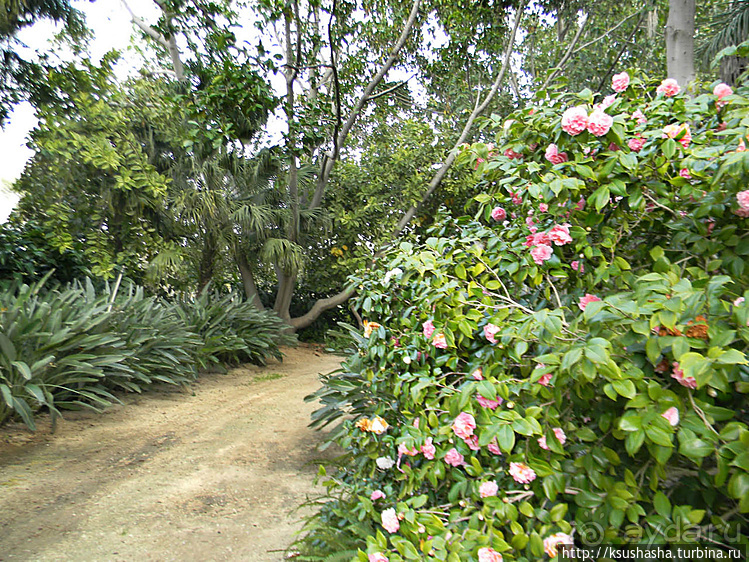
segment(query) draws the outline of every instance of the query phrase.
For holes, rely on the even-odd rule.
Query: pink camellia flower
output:
[[[716,85],[712,93],[719,99],[716,102],[716,107],[719,109],[724,106],[728,103],[727,101],[722,99],[725,97],[734,93],[731,87],[724,83],[719,83],[721,84]]]
[[[493,549],[489,547],[484,547],[478,550],[478,562],[503,562],[503,558],[501,554]]]
[[[488,481],[490,482],[485,482],[480,485],[479,489],[479,493],[482,498],[490,497],[492,496],[496,496],[498,492],[498,484],[494,481]]]
[[[430,319],[423,323],[423,333],[426,338],[431,338],[435,328],[431,319]]]
[[[560,544],[569,545],[573,545],[572,537],[564,533],[560,532],[543,539],[544,550],[550,558],[555,558],[558,554],[558,547]]]
[[[473,435],[473,431],[476,427],[475,419],[472,415],[466,412],[461,412],[454,421],[452,428],[456,435],[461,438],[465,439]]]
[[[688,179],[686,180],[692,179],[692,177],[688,169],[686,168],[682,168],[679,173],[679,175],[683,178]]]
[[[581,211],[584,210],[586,203],[585,199],[581,196],[580,200],[576,203],[573,209],[577,211]]]
[[[545,154],[545,158],[549,161],[554,165],[569,161],[565,152],[560,153],[556,144],[552,143],[547,148]]]
[[[656,92],[658,94],[663,94],[667,97],[672,97],[676,95],[680,92],[680,87],[675,79],[669,78],[664,80],[663,80],[661,84],[657,87]]]
[[[381,518],[382,526],[390,533],[396,533],[399,529],[399,520],[394,508],[388,508],[381,513]]]
[[[504,152],[504,156],[508,157],[510,159],[520,159],[522,158],[522,154],[518,153],[511,149],[506,149]]]
[[[492,210],[491,215],[492,219],[498,222],[504,221],[506,218],[507,214],[505,210],[501,207],[496,207]]]
[[[539,206],[539,211],[544,213],[548,211],[549,207],[548,204],[544,203],[540,203]]]
[[[638,135],[633,138],[628,140],[627,144],[631,151],[635,152],[639,152],[643,147],[645,143],[645,139],[642,136]]]
[[[559,441],[563,446],[566,441],[566,435],[561,428],[554,428],[553,431],[555,435]],[[545,436],[543,436],[538,439],[539,446],[545,450],[549,450],[548,444]]]
[[[575,136],[583,132],[588,125],[588,117],[586,108],[583,106],[576,106],[565,111],[562,117],[562,127],[564,131],[573,136]]]
[[[527,227],[528,226],[532,231],[534,228],[535,222],[531,216],[527,217],[526,217],[525,221]]]
[[[551,241],[548,233],[544,232],[534,233],[530,236],[527,236],[525,246],[530,247],[542,244],[550,245]]]
[[[524,483],[529,483],[536,478],[536,474],[534,470],[524,463],[511,462],[510,464],[509,473],[516,482],[526,484]]]
[[[482,407],[494,410],[501,404],[503,400],[499,397],[495,400],[486,398],[480,394],[477,394],[476,397],[477,401]]]
[[[543,386],[547,386],[549,385],[553,375],[550,373],[545,373],[537,382]]]
[[[608,133],[613,123],[613,117],[605,113],[601,110],[594,110],[589,117],[587,128],[589,132],[598,137],[602,136]]]
[[[553,252],[551,246],[544,244],[539,244],[531,249],[531,255],[533,259],[536,264],[541,265],[550,258]]]
[[[522,198],[519,193],[520,192],[510,192],[512,203],[518,205],[522,203]]]
[[[483,331],[484,336],[490,343],[495,344],[497,343],[495,336],[500,330],[500,327],[495,325],[491,323],[484,326]]]
[[[436,449],[432,442],[432,437],[428,437],[425,441],[424,445],[422,445],[420,449],[425,458],[429,460],[433,460],[436,452]]]
[[[678,362],[673,362],[672,366],[673,370],[671,376],[678,381],[681,385],[691,389],[696,389],[697,385],[696,379],[691,376],[685,376],[685,375]]]
[[[594,111],[602,111],[606,109],[612,105],[616,100],[616,95],[610,95],[605,97],[600,103],[593,106]]]
[[[458,467],[464,465],[464,459],[463,455],[458,452],[456,448],[451,448],[447,453],[444,458],[445,462],[450,465],[454,467]]]
[[[584,311],[587,305],[592,302],[601,301],[601,299],[594,295],[585,293],[587,294],[579,300],[580,301],[578,305],[581,311]]]
[[[736,197],[737,197],[737,201],[741,209],[749,210],[749,190],[745,190],[738,193]]]
[[[483,371],[480,367],[473,371],[472,376],[475,380],[484,380],[483,373]]]
[[[562,246],[573,241],[572,240],[569,231],[570,224],[557,224],[550,230],[548,234],[551,241],[558,246]]]
[[[634,112],[633,113],[631,117],[636,120],[637,120],[638,124],[643,124],[647,123],[647,119],[643,112],[639,109]]]
[[[622,72],[622,73],[614,75],[612,79],[612,89],[618,93],[622,92],[627,89],[630,82],[630,78],[627,72]]]
[[[368,556],[368,562],[389,562],[389,559],[381,553],[377,552],[378,553],[370,554]]]
[[[733,305],[736,307],[740,306],[741,304],[745,302],[745,298],[742,296],[740,297],[739,297],[733,301]]]
[[[439,333],[434,335],[432,342],[435,347],[441,349],[445,349],[448,347],[444,333]]]
[[[487,445],[487,449],[492,453],[496,455],[500,455],[502,454],[500,449],[496,438],[493,438],[491,442]]]
[[[553,431],[557,439],[559,440],[560,444],[564,445],[566,441],[566,435],[562,428],[553,428]]]
[[[473,435],[463,440],[469,448],[474,451],[479,451],[481,448],[478,442],[478,436],[474,435]]]
[[[613,152],[621,150],[619,146],[613,142],[609,144],[608,149],[608,150]]]
[[[380,490],[374,490],[369,498],[373,501],[375,501],[378,499],[383,499],[387,496]]]
[[[677,141],[687,150],[692,139],[690,127],[688,123],[683,124],[674,124],[668,125],[663,128],[663,138],[675,138],[683,133],[682,137]]]
[[[577,260],[573,260],[570,265],[573,270],[578,272],[580,273],[584,273],[584,264],[582,264]]]
[[[414,447],[409,449],[404,443],[400,443],[397,450],[399,457],[404,455],[409,456],[416,456],[419,451]]]
[[[661,416],[666,419],[672,427],[678,425],[680,418],[678,409],[675,407],[671,407],[665,411]]]

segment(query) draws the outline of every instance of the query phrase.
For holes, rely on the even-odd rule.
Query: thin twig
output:
[[[557,77],[569,60],[573,53],[573,49],[575,45],[580,38],[588,22],[589,19],[586,13],[586,15],[576,34],[570,44],[564,56],[556,66],[553,71],[545,81],[541,88],[542,90],[547,88],[550,83]]]
[[[671,213],[675,216],[678,216],[678,213],[672,209],[669,208],[661,204],[656,200],[649,194],[643,191],[643,195],[655,205],[660,208],[670,212]]]
[[[600,36],[582,45],[575,50],[572,54],[576,54],[582,50],[610,35],[614,31],[621,26],[626,22],[633,17],[634,17],[641,13],[639,11],[632,14],[624,19],[619,23],[615,26]]]

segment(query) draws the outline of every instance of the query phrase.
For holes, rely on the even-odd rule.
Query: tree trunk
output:
[[[287,275],[280,271],[277,274],[279,281],[278,289],[274,306],[274,311],[287,323],[291,324],[291,319],[289,310],[295,287],[297,278],[297,274]]]
[[[253,274],[246,256],[240,249],[235,252],[235,261],[242,279],[247,301],[253,304],[258,310],[265,310],[265,308],[261,302]]]
[[[202,292],[204,289],[213,278],[216,248],[213,238],[210,232],[206,232],[200,261],[198,265],[198,292]]]
[[[667,58],[667,69],[668,77],[675,79],[682,88],[686,88],[689,83],[695,78],[694,60],[695,0],[669,0],[669,11],[665,33]]]

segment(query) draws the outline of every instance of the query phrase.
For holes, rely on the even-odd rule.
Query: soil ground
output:
[[[333,455],[318,450],[326,435],[308,428],[311,413],[317,406],[302,399],[320,386],[318,375],[338,368],[340,358],[302,346],[285,350],[284,362],[271,361],[267,367],[242,366],[225,374],[205,374],[189,390],[168,388],[123,397],[124,405],[113,406],[105,412],[67,412],[53,435],[46,420],[34,435],[15,425],[0,428],[0,561],[277,561],[285,559],[285,551],[301,526],[303,512],[295,509],[318,491],[313,484],[319,459]]]

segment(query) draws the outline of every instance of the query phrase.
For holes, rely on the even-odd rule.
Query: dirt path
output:
[[[324,455],[316,450],[324,437],[306,427],[315,405],[302,400],[319,386],[317,374],[335,370],[341,358],[320,354],[308,347],[286,349],[284,363],[273,362],[266,368],[242,367],[224,375],[206,375],[189,390],[164,390],[125,398],[126,405],[113,407],[103,414],[83,412],[67,413],[53,436],[44,427],[34,435],[14,427],[0,429],[0,560],[152,561],[280,561],[300,526],[300,512],[289,513],[315,491],[312,484],[317,468],[315,461]]]

